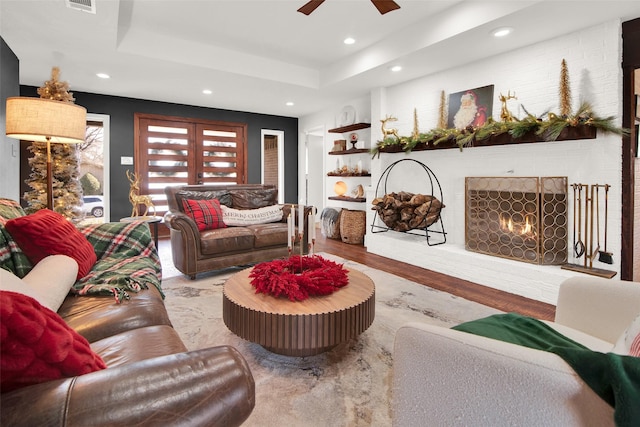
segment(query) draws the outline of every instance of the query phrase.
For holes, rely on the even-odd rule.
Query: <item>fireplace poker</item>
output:
[[[613,264],[612,252],[607,252],[607,239],[608,217],[608,192],[610,187],[609,183],[604,185],[605,191],[605,209],[604,232],[604,251],[599,251],[599,261],[608,264]]]
[[[573,253],[574,251],[576,257],[578,257],[578,252],[576,244],[577,244],[576,239],[576,221],[578,217],[576,213],[577,211],[577,207],[576,202],[578,191],[577,192],[578,184],[571,184],[571,188],[573,188]]]
[[[587,258],[589,259],[589,268],[593,268],[593,261],[600,252],[599,229],[600,228],[599,215],[599,191],[600,185],[594,183],[591,187],[591,196],[589,201],[590,205],[589,227],[590,229],[588,236],[589,242],[589,254]],[[596,226],[597,238],[596,247],[594,250],[594,211],[595,210]]]
[[[577,204],[578,226],[577,225],[578,233],[578,239],[575,244],[574,248],[575,250],[576,258],[580,258],[584,254],[585,250],[585,246],[582,240],[582,229],[581,231],[582,223],[582,202],[581,198],[582,194],[582,190],[583,184],[576,184],[578,192],[577,200]],[[575,204],[574,209],[575,211]],[[586,226],[586,220],[585,223]]]

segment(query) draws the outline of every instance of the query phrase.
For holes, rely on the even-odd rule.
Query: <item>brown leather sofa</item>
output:
[[[102,358],[108,368],[83,375],[49,381],[16,389],[0,394],[0,426],[161,426],[184,425],[195,426],[238,426],[247,419],[255,406],[255,385],[250,369],[241,354],[229,345],[188,351],[172,325],[164,305],[163,296],[156,286],[149,285],[147,289],[129,293],[129,299],[118,302],[111,296],[67,296],[57,312],[69,326],[89,341],[92,350]],[[16,251],[1,251],[0,264],[7,270]],[[154,248],[148,226],[144,224],[143,240],[139,246]],[[0,221],[0,243],[8,246],[7,235]],[[157,253],[150,257],[157,259]]]
[[[254,209],[277,204],[277,188],[272,185],[246,184],[236,185],[196,185],[174,186],[165,188],[169,209],[164,218],[165,224],[169,227],[174,265],[179,271],[193,279],[199,273],[238,265],[251,264],[288,256],[287,227],[286,221],[292,205],[284,205],[282,220],[270,223],[245,226],[233,226],[218,229],[199,231],[193,219],[184,213],[182,199],[218,199],[220,203],[235,209]],[[308,223],[304,221],[303,253],[307,253]],[[305,219],[312,208],[305,206]],[[296,224],[298,219],[296,214],[295,218]]]
[[[239,352],[230,346],[213,347],[189,352],[172,326],[159,291],[153,286],[118,304],[111,297],[67,297],[58,312],[66,322],[89,341],[92,349],[106,362],[107,369],[75,377],[56,380],[21,388],[1,395],[1,426],[142,426],[175,425],[208,426],[218,425],[237,426],[247,419],[255,404],[255,384],[248,365]]]

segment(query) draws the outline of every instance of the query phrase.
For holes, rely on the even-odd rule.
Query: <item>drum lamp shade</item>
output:
[[[81,143],[85,141],[86,125],[86,108],[71,103],[40,98],[24,97],[9,97],[6,102],[6,135],[12,138],[30,141],[61,143]]]

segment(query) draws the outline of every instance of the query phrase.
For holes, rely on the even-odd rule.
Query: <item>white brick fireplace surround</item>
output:
[[[564,279],[581,274],[552,266],[536,265],[467,251],[464,247],[465,176],[569,176],[569,182],[598,183],[612,183],[618,190],[609,197],[609,222],[608,251],[620,254],[620,180],[617,170],[621,152],[619,138],[609,135],[599,135],[597,139],[475,148],[466,149],[461,153],[456,149],[412,152],[410,157],[426,164],[435,174],[441,185],[445,207],[442,211],[442,218],[447,237],[446,245],[428,246],[425,237],[390,231],[372,234],[370,226],[374,218],[374,211],[368,211],[365,245],[369,252],[540,301],[555,304],[559,285]],[[430,188],[425,174],[415,167],[413,162],[402,162],[392,169],[387,188],[389,192],[402,190],[429,194]],[[401,153],[380,155],[379,165],[383,170],[392,162],[407,155]],[[368,205],[373,200],[379,175],[375,166],[372,185],[367,194]],[[594,267],[619,271],[619,257],[614,256],[614,266],[594,261]],[[569,230],[573,229],[571,205],[569,215]],[[576,261],[569,253],[569,262],[582,263],[584,258]],[[433,235],[433,242],[441,238],[437,235]]]
[[[461,152],[455,149],[422,151],[395,154],[385,153],[372,161],[372,186],[367,192],[368,223],[365,245],[370,252],[555,305],[559,283],[566,278],[581,274],[562,269],[558,266],[540,266],[471,252],[464,250],[464,177],[469,176],[568,176],[568,183],[610,184],[609,205],[608,250],[614,254],[614,265],[593,262],[595,267],[619,272],[621,237],[621,137],[598,132],[597,139],[469,148]],[[371,113],[373,129],[379,128],[378,119],[390,113],[399,119],[394,124],[401,135],[410,135],[413,128],[413,109],[417,110],[421,132],[433,128],[437,122],[440,93],[443,89],[447,94],[492,84],[494,89],[493,117],[500,117],[499,94],[514,90],[518,99],[509,103],[509,108],[517,118],[525,115],[520,104],[533,114],[541,114],[547,111],[558,112],[558,88],[561,62],[564,57],[568,64],[574,110],[585,99],[591,103],[596,114],[601,117],[617,116],[616,126],[620,126],[622,85],[620,23],[615,21],[444,72],[433,74],[396,86],[381,88],[371,94]],[[428,246],[425,238],[395,232],[371,233],[373,214],[370,208],[379,178],[388,165],[407,156],[426,164],[440,181],[445,207],[441,213],[448,239],[445,245]],[[412,162],[402,162],[407,168],[395,166],[389,179],[388,191],[429,192],[426,174],[418,168],[411,169]],[[379,132],[372,131],[372,144],[380,137]],[[571,207],[569,214],[569,231],[573,228]],[[582,263],[573,259],[570,253],[569,262]]]

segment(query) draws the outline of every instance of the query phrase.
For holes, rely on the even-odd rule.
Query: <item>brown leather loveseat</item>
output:
[[[287,227],[287,218],[293,206],[297,210],[297,205],[282,205],[282,218],[274,222],[253,225],[235,226],[200,231],[192,218],[186,214],[183,205],[183,199],[197,200],[216,199],[223,205],[237,210],[246,211],[277,205],[277,188],[272,185],[245,184],[235,185],[191,185],[166,187],[165,192],[168,201],[169,209],[164,218],[165,224],[169,227],[174,265],[179,271],[193,279],[199,273],[238,265],[251,264],[288,256]],[[303,253],[307,253],[308,222],[304,220]],[[305,206],[304,219],[308,218],[311,207]],[[298,221],[298,215],[294,215],[296,226]],[[295,252],[300,251],[297,242]]]
[[[106,368],[83,374],[52,379],[2,391],[0,398],[0,425],[13,426],[211,426],[215,425],[238,426],[248,418],[255,405],[255,383],[248,364],[237,350],[227,345],[189,351],[173,327],[166,309],[160,284],[161,274],[159,259],[147,224],[106,223],[79,229],[94,248],[98,260],[91,271],[77,282],[56,311],[38,305],[35,312],[29,312],[29,331],[42,331],[42,319],[60,318],[68,327],[86,339],[92,351],[104,361]],[[31,266],[4,226],[9,219],[25,216],[17,202],[0,198],[0,283],[3,289],[16,282],[17,287],[27,285],[22,280],[45,265],[40,278],[50,286],[56,267],[43,261]],[[33,354],[46,346],[57,349],[55,342],[36,341],[33,333],[20,341],[37,344],[38,350],[17,344],[14,338],[9,346],[5,332],[16,328],[8,298],[27,298],[16,293],[0,290],[6,304],[2,309],[3,323],[2,354],[21,361],[37,359]],[[107,295],[82,293],[88,289],[108,288],[115,290],[117,285],[134,278],[142,289]],[[108,274],[115,284],[106,285],[95,278]],[[64,350],[52,350],[44,353],[48,359]],[[3,363],[1,368],[15,371],[18,367]],[[49,329],[58,332],[66,329],[59,327]],[[9,347],[25,350],[20,354]]]

